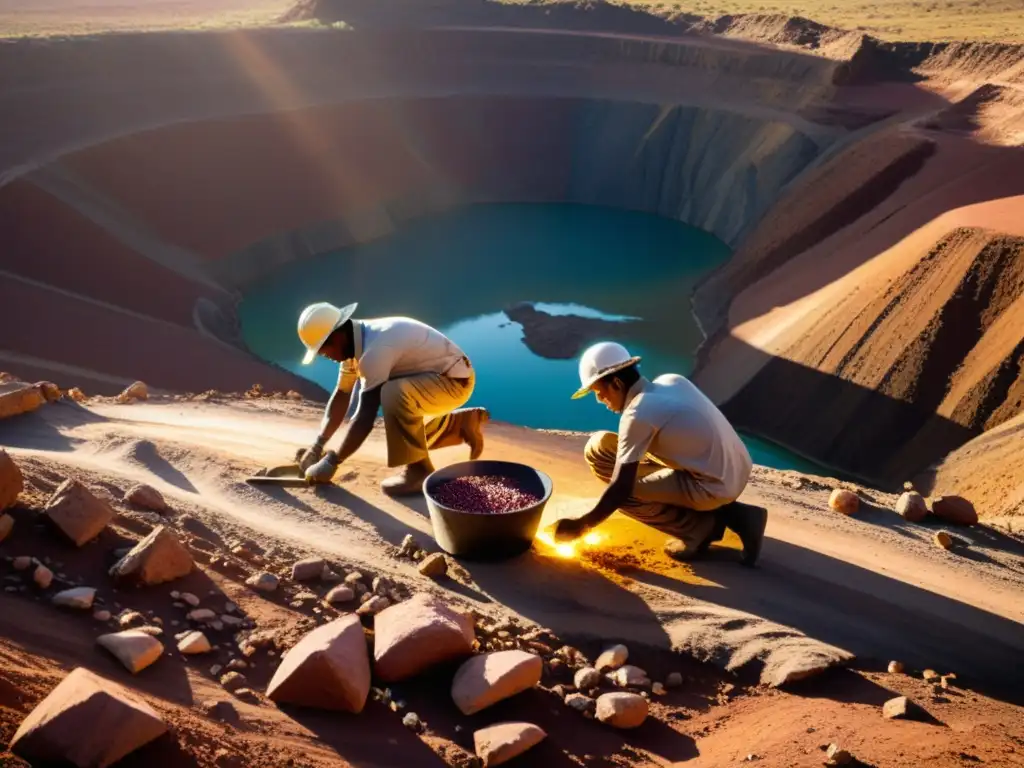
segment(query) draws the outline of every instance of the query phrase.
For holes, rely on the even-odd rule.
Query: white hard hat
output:
[[[357,307],[357,303],[353,303],[341,308],[326,302],[319,302],[308,306],[302,312],[298,321],[298,335],[307,350],[302,362],[307,365],[314,360],[321,347],[331,334],[335,330],[351,318]]]
[[[605,376],[626,368],[637,363],[642,359],[638,356],[631,356],[625,347],[615,342],[600,342],[586,349],[580,359],[579,366],[579,372],[581,387],[572,395],[573,399],[581,398],[587,394],[594,383]]]

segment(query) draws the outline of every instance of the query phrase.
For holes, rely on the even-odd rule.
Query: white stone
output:
[[[97,643],[116,657],[132,674],[137,673],[149,666],[159,659],[164,650],[163,644],[150,634],[137,629],[102,635],[97,638]]]
[[[647,699],[637,694],[621,692],[603,694],[597,699],[596,710],[597,719],[616,728],[635,728],[642,724],[647,717],[649,705]]]
[[[194,631],[189,633],[178,642],[178,649],[181,653],[189,655],[200,654],[209,652],[213,649],[208,639],[202,632]]]
[[[596,688],[600,685],[601,679],[600,673],[594,667],[584,667],[576,671],[574,678],[574,686],[581,691]]]
[[[624,665],[610,675],[615,684],[621,687],[646,687],[650,686],[651,682],[646,672],[640,668],[632,665]]]
[[[624,645],[619,644],[611,647],[601,653],[595,664],[596,669],[602,672],[609,669],[613,670],[617,669],[626,663],[629,653],[628,648]]]
[[[244,583],[257,591],[266,592],[274,592],[278,587],[279,583],[279,579],[276,575],[266,572],[253,575]]]
[[[194,608],[200,606],[200,598],[190,593],[181,593],[179,598],[182,602],[186,603]]]
[[[84,587],[79,587],[62,591],[58,593],[52,598],[52,602],[56,605],[60,606],[86,610],[91,608],[95,599],[96,591],[94,588]]]
[[[198,622],[208,622],[216,619],[216,614],[210,609],[202,608],[191,611],[187,616],[188,619]]]

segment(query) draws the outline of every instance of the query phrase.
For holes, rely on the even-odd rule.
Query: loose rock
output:
[[[582,690],[588,690],[596,688],[600,685],[602,679],[600,674],[594,667],[585,667],[576,671],[574,678],[574,684],[577,689]]]
[[[34,386],[42,393],[46,402],[50,403],[58,401],[62,395],[60,388],[55,383],[48,381],[39,381],[41,382],[36,382]]]
[[[546,738],[546,732],[536,725],[523,722],[503,722],[474,732],[474,741],[475,753],[483,762],[484,768],[500,765],[522,754]]]
[[[117,402],[121,404],[126,404],[131,403],[137,400],[147,400],[149,395],[147,386],[144,382],[136,381],[123,390],[116,398]]]
[[[940,676],[935,670],[931,669],[925,669],[922,674],[923,679],[928,682],[935,682],[940,680]]]
[[[953,539],[946,531],[939,531],[934,534],[933,539],[934,543],[939,547],[945,550],[950,550],[953,546]]]
[[[157,527],[110,570],[110,575],[115,579],[132,578],[143,584],[152,585],[163,583],[188,575],[194,567],[193,557],[171,529],[161,525]]]
[[[247,679],[240,673],[233,671],[225,674],[220,678],[220,683],[227,691],[237,691],[242,688],[247,684]]]
[[[163,644],[153,636],[138,629],[132,629],[121,632],[102,635],[97,638],[97,643],[116,657],[133,674],[137,673],[149,666],[159,659],[164,650]]]
[[[438,578],[445,575],[448,569],[447,561],[442,553],[433,553],[421,561],[418,567],[419,572],[423,575],[432,578]]]
[[[825,765],[832,766],[839,766],[852,764],[854,760],[853,755],[849,752],[840,748],[837,744],[833,743],[829,747],[826,753]]]
[[[165,733],[168,727],[158,714],[145,703],[131,695],[122,687],[83,668],[76,668],[36,706],[20,725],[11,743],[11,752],[36,765],[55,763],[101,767],[109,766]]]
[[[883,717],[886,719],[891,719],[906,718],[908,714],[909,704],[909,699],[905,696],[901,696],[887,701],[883,706]]]
[[[902,662],[893,660],[889,663],[888,668],[888,672],[891,674],[901,674],[904,670],[904,666]]]
[[[93,613],[93,619],[100,622],[105,622],[109,621],[112,617],[110,611],[106,610],[98,610]]]
[[[0,449],[0,512],[14,505],[24,486],[23,476],[18,466],[6,451]]]
[[[663,684],[659,682],[655,682],[652,686],[652,693],[658,696],[664,696],[667,692]]]
[[[13,530],[15,521],[9,514],[0,514],[0,543],[2,543],[10,534]]]
[[[622,692],[601,694],[596,703],[596,715],[598,720],[617,728],[627,729],[637,727],[643,723],[647,716],[649,707],[647,699],[637,694]]]
[[[593,716],[596,706],[596,701],[588,696],[578,693],[573,693],[564,698],[565,704],[571,708],[587,716]]]
[[[246,585],[260,592],[274,592],[278,587],[279,583],[279,579],[276,575],[267,572],[263,572],[252,576],[245,581]]]
[[[523,651],[509,650],[475,656],[464,663],[455,674],[451,688],[453,700],[464,715],[474,714],[498,702],[535,686],[540,682],[544,662],[540,657]]]
[[[140,613],[136,611],[127,611],[120,615],[118,620],[119,626],[123,629],[131,628],[132,627],[142,625],[146,623],[146,618]]]
[[[208,639],[202,632],[197,631],[193,631],[186,634],[178,643],[178,650],[182,653],[188,655],[207,653],[211,651],[212,647]]]
[[[352,601],[355,597],[354,591],[348,586],[343,584],[335,587],[330,590],[325,597],[325,601],[329,604],[343,603]]]
[[[903,493],[898,499],[895,506],[895,512],[908,521],[916,523],[923,521],[928,516],[928,509],[924,498],[918,493],[911,491]]]
[[[385,597],[374,595],[357,609],[356,613],[360,615],[376,615],[389,607],[390,601]]]
[[[681,687],[683,683],[683,678],[680,672],[673,672],[666,677],[665,684],[666,688],[674,688]]]
[[[611,676],[615,684],[621,687],[649,687],[651,682],[646,672],[640,668],[632,665],[624,665],[615,671]]]
[[[937,517],[950,524],[968,526],[977,524],[978,516],[973,504],[968,500],[959,496],[942,496],[933,500],[932,507],[932,513]]]
[[[475,639],[474,624],[472,617],[455,609],[433,596],[420,594],[398,605],[385,609],[376,616],[374,624],[374,665],[377,676],[384,682],[395,682],[409,678],[436,664],[469,656],[472,652]]]
[[[19,556],[14,559],[12,563],[14,569],[20,571],[28,570],[34,563],[33,558],[28,556]]]
[[[367,644],[361,623],[355,615],[348,614],[309,633],[284,656],[267,689],[267,696],[275,702],[358,713],[363,710],[369,693],[371,672]]]
[[[193,594],[189,593],[180,593],[177,599],[195,608],[199,606],[201,602],[200,598]]]
[[[326,568],[326,564],[323,559],[315,558],[308,558],[294,563],[292,567],[292,579],[298,581],[305,581],[320,578]]]
[[[96,593],[96,589],[85,587],[80,587],[62,591],[56,594],[52,599],[54,605],[79,609],[87,610],[92,607]]]
[[[79,387],[72,387],[67,392],[67,396],[72,400],[79,403],[86,402],[88,397]]]
[[[404,726],[418,733],[423,730],[423,724],[417,713],[413,712],[409,712],[403,717],[402,722]]]
[[[108,504],[94,495],[82,483],[68,478],[57,488],[45,507],[44,514],[75,544],[80,547],[100,534],[113,518],[113,511]]]
[[[856,494],[848,490],[836,488],[831,494],[828,503],[830,508],[845,515],[852,515],[856,513],[859,507],[860,500]]]
[[[51,570],[42,564],[36,566],[33,575],[33,580],[40,589],[46,589],[51,585],[53,578],[53,574]]]
[[[0,419],[4,419],[34,411],[46,403],[46,397],[38,387],[17,380],[0,383]]]
[[[133,487],[126,492],[124,500],[130,504],[159,513],[163,513],[168,511],[169,507],[162,495],[159,491],[149,485],[141,484]]]
[[[186,615],[188,619],[197,622],[211,622],[217,620],[217,615],[211,609],[201,608],[192,611]]]
[[[599,656],[594,666],[598,671],[613,670],[617,669],[626,663],[629,654],[628,649],[625,645],[620,644],[607,649]]]

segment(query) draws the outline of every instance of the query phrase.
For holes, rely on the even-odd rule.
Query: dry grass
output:
[[[882,39],[921,41],[960,40],[993,40],[1024,43],[1024,0],[814,0],[798,3],[791,0],[620,0],[659,13],[684,12],[715,18],[724,14],[765,13],[801,16],[837,27],[862,30]],[[290,0],[109,0],[0,0],[0,37],[88,34],[111,31],[247,27],[271,24],[292,4]]]

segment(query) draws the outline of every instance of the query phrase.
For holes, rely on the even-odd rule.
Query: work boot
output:
[[[671,539],[664,544],[664,552],[673,559],[683,562],[690,561],[706,554],[711,544],[722,539],[725,533],[726,526],[724,516],[720,514],[718,509],[708,514],[715,514],[716,518],[715,525],[702,542],[695,547],[689,547],[680,539]]]
[[[483,426],[490,421],[490,413],[484,408],[467,409],[460,431],[460,436],[465,444],[470,448],[470,460],[476,460],[481,456],[484,448]]]
[[[423,483],[428,475],[435,470],[429,459],[404,466],[400,472],[393,476],[382,481],[380,485],[382,491],[391,496],[401,496],[418,494],[422,492]]]
[[[753,567],[758,559],[762,546],[767,519],[767,512],[766,508],[745,504],[737,501],[721,508],[722,515],[726,526],[738,535],[743,545],[743,553],[741,563],[746,566]]]

